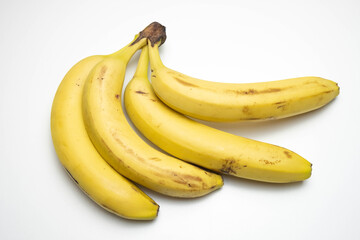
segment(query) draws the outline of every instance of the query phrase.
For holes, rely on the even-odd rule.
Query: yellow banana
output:
[[[85,81],[89,73],[99,62],[103,61],[107,57],[98,55],[89,57],[82,60],[71,68],[62,81],[58,89],[53,102],[51,116],[51,132],[56,152],[62,164],[77,185],[93,200],[102,207],[115,214],[125,218],[139,220],[149,220],[154,219],[157,215],[159,207],[153,200],[144,193],[135,185],[119,174],[102,158],[93,145],[86,131],[82,114],[82,94]]]
[[[148,188],[163,194],[178,197],[198,197],[211,192],[219,188],[223,185],[223,180],[221,176],[207,171],[167,155],[151,147],[140,138],[129,124],[124,114],[122,107],[121,95],[126,66],[132,55],[139,49],[147,44],[146,39],[141,39],[125,49],[121,52],[107,58],[100,62],[93,70],[86,81],[85,88],[83,95],[83,114],[85,121],[86,128],[93,143],[99,152],[110,165],[117,171],[126,177]],[[160,28],[158,32],[161,36],[157,38],[164,40],[165,29]]]
[[[166,67],[161,61],[158,50],[158,44],[152,44],[149,49],[151,68],[151,80],[153,88],[160,99],[169,106],[177,111],[189,116],[202,120],[223,122],[230,121],[261,120],[284,118],[314,110],[323,106],[335,98],[339,93],[339,87],[335,82],[318,77],[302,77],[276,81],[252,83],[223,83],[206,81],[190,77]]]
[[[245,138],[227,133],[210,127],[190,119],[179,113],[174,111],[161,102],[154,92],[147,77],[148,63],[148,55],[146,50],[143,49],[137,69],[133,78],[126,87],[124,98],[126,110],[130,118],[136,127],[152,142],[167,152],[181,159],[218,172],[244,178],[261,181],[281,183],[299,181],[309,178],[311,174],[311,164],[306,160],[297,154],[287,149],[277,146]]]

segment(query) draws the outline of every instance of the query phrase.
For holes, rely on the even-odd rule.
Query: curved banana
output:
[[[139,62],[138,67],[133,78],[126,87],[124,98],[126,110],[130,118],[136,127],[152,142],[167,152],[181,159],[218,172],[244,178],[261,181],[281,183],[299,181],[305,180],[310,177],[312,168],[309,162],[297,154],[287,149],[273,145],[249,139],[227,133],[210,127],[190,119],[179,113],[174,111],[168,107],[158,99],[152,88],[147,76],[148,56],[146,50],[143,50]]]
[[[106,56],[93,56],[83,59],[71,68],[62,81],[58,89],[53,102],[51,114],[51,130],[53,142],[57,154],[62,164],[77,185],[93,200],[99,205],[109,211],[124,218],[139,220],[150,220],[155,218],[158,212],[159,206],[135,185],[125,178],[120,175],[110,166],[104,160],[97,151],[89,138],[84,125],[82,114],[82,95],[84,83],[90,71],[97,64],[106,58]]]
[[[169,106],[177,111],[189,116],[202,120],[223,122],[230,121],[261,120],[284,118],[314,110],[323,106],[335,98],[339,93],[339,87],[335,82],[318,77],[302,77],[276,81],[252,83],[223,83],[206,81],[190,77],[165,67],[160,58],[158,50],[158,44],[152,44],[149,49],[151,68],[151,80],[153,88],[160,99]]]
[[[146,44],[146,40],[142,39],[116,55],[106,58],[97,65],[89,76],[85,86],[83,97],[83,114],[89,135],[98,151],[113,168],[126,177],[148,188],[163,194],[171,196],[188,198],[201,196],[211,192],[219,188],[223,185],[223,181],[222,177],[218,175],[199,168],[167,155],[151,147],[140,138],[129,124],[124,114],[121,104],[121,94],[126,66],[131,57],[135,52]]]

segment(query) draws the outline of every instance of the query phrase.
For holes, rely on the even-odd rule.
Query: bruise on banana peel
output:
[[[239,169],[239,166],[234,166],[234,165],[236,162],[236,160],[232,158],[226,158],[228,159],[224,159],[224,162],[221,169],[220,170],[221,173],[232,175],[232,174],[236,174],[237,172],[236,168],[237,169]]]
[[[155,169],[159,171],[154,172],[155,175],[165,179],[166,178],[176,183],[180,184],[185,185],[190,188],[195,190],[200,189],[212,189],[216,187],[218,185],[208,186],[206,183],[200,176],[177,172],[174,170],[165,170],[157,165],[158,164],[152,164],[153,161],[158,162],[162,161],[162,159],[158,157],[154,157],[148,158],[152,161],[146,161],[149,160],[142,157],[137,154],[131,149],[126,151],[131,154],[143,164],[148,166],[150,170],[151,169]],[[209,175],[210,173],[208,171],[204,170],[205,175]],[[159,181],[160,184],[166,184],[160,180]],[[130,166],[127,165],[126,166],[129,170]],[[125,163],[119,159],[124,165]],[[142,185],[146,186],[146,182]],[[182,168],[180,164],[179,168]],[[133,169],[131,170],[135,171],[137,170]]]
[[[224,91],[227,93],[234,93],[240,95],[253,95],[269,93],[279,92],[285,89],[277,88],[269,88],[261,90],[257,90],[252,88],[250,88],[246,90],[240,90],[228,89]]]

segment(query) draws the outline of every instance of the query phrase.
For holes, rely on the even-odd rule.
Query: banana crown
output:
[[[197,79],[165,67],[160,57],[159,48],[166,40],[166,28],[158,22],[152,22],[134,37],[130,43],[112,54],[91,56],[82,60],[73,66],[63,79],[54,98],[51,114],[51,130],[54,146],[60,161],[71,178],[97,204],[110,212],[125,218],[139,220],[150,220],[157,217],[159,208],[158,204],[132,182],[169,196],[187,198],[199,197],[210,193],[223,186],[222,174],[259,181],[279,183],[302,181],[310,177],[312,172],[312,164],[296,153],[285,148],[223,132],[191,119],[184,115],[203,120],[224,122],[228,121],[265,120],[288,117],[314,110],[326,105],[339,94],[339,88],[336,82],[318,77],[303,77],[267,82],[230,84]],[[122,108],[121,96],[127,64],[138,49],[142,49],[135,73],[125,90],[124,103],[127,113],[135,127],[150,141],[169,154],[164,153],[148,145],[131,127]],[[148,78],[149,61],[151,68],[151,84]]]

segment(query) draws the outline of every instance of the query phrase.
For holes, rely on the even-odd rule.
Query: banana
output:
[[[297,154],[287,149],[266,143],[245,138],[224,132],[210,127],[190,119],[179,113],[171,109],[163,103],[157,97],[148,79],[147,73],[148,67],[148,57],[147,50],[144,49],[140,57],[138,67],[133,78],[126,87],[124,97],[124,101],[127,113],[134,125],[152,142],[165,151],[177,157],[186,161],[217,172],[243,178],[267,182],[282,183],[300,181],[304,180],[310,177],[312,168],[309,162]]]
[[[223,180],[221,176],[202,169],[165,154],[153,148],[141,139],[129,124],[124,114],[122,107],[121,95],[125,71],[128,62],[133,54],[147,43],[145,38],[135,42],[121,52],[105,59],[98,64],[90,74],[86,82],[83,97],[83,112],[86,128],[93,143],[98,151],[109,164],[118,172],[128,178],[148,188],[160,193],[171,196],[188,198],[197,197],[207,194],[219,188],[223,185]],[[165,30],[160,24],[157,37],[153,33],[149,39],[160,39],[164,41]]]
[[[97,56],[91,56],[80,61],[69,70],[59,86],[53,101],[51,116],[51,130],[53,142],[57,155],[63,166],[74,181],[92,200],[105,209],[124,218],[138,220],[150,220],[156,218],[159,209],[158,205],[135,185],[125,178],[120,175],[110,166],[104,160],[97,151],[90,140],[84,125],[82,113],[82,97],[83,87],[89,73],[97,64],[108,57],[99,55]]]
[[[191,117],[203,120],[221,122],[278,119],[292,116],[320,108],[328,103],[336,97],[339,93],[339,87],[335,82],[318,77],[302,77],[268,82],[246,83],[228,83],[212,82],[193,78],[168,68],[161,61],[158,49],[158,44],[151,44],[149,49],[151,68],[151,81],[155,92],[162,101],[175,110]]]

